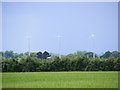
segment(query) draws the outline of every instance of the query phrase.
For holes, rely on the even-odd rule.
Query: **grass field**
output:
[[[23,73],[19,72],[21,73],[4,73],[2,74],[3,88],[117,88],[118,86],[118,72],[27,72]]]

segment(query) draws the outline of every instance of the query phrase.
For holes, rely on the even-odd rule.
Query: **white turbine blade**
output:
[[[58,34],[57,37],[59,38],[63,37],[62,36]]]
[[[92,34],[88,37],[91,38],[95,38],[95,36],[96,35]]]

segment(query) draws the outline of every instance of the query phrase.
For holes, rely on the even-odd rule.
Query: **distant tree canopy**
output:
[[[4,52],[0,52],[0,54],[2,57],[9,58],[20,58],[29,56],[29,52],[21,53],[15,53],[12,51],[6,51]],[[30,52],[30,56],[32,57],[36,57],[42,59],[48,59],[46,58],[51,56],[46,50],[45,52],[41,53],[43,52],[36,52],[38,53],[34,52]]]
[[[2,57],[11,58],[20,58],[26,55],[27,56],[29,56],[25,54],[27,53],[22,54],[24,53],[17,54],[19,53],[15,53],[12,51],[6,51],[4,52],[0,52],[0,54]]]
[[[101,58],[105,58],[114,57],[115,58],[120,57],[120,52],[116,51],[110,52],[111,51],[106,51],[105,53],[100,56],[97,55],[96,53],[84,51],[76,51],[78,52],[68,54],[67,56],[71,58],[73,58],[77,56],[77,55],[82,56],[86,56],[90,58],[93,58],[93,53],[97,59],[99,57]],[[28,52],[22,53],[15,53],[12,51],[6,51],[4,52],[0,52],[0,55],[2,55],[2,57],[9,58],[20,58],[29,56],[29,53]],[[48,57],[52,57],[53,59],[56,55],[57,56],[59,55],[54,53],[49,53],[46,51],[42,53],[41,51],[37,52],[30,52],[30,56],[32,57],[36,57],[42,59],[47,59]]]
[[[0,62],[1,65],[0,66],[2,66],[2,71],[5,72],[31,72],[48,71],[120,71],[120,53],[116,51],[111,52],[109,51],[106,52],[98,58],[99,57],[98,55],[94,53],[96,58],[93,58],[93,52],[80,51],[76,51],[78,52],[72,54],[72,53],[65,56],[62,55],[60,59],[58,56],[54,56],[58,54],[54,54],[52,55],[52,53],[50,54],[46,51],[42,53],[40,51],[36,53],[37,52],[32,52],[31,51],[30,56],[28,52],[24,53],[15,53],[12,51],[6,51],[4,52],[0,52],[0,56],[1,55],[4,57],[0,57],[2,61],[3,62]],[[52,56],[54,57],[52,58],[46,59],[51,56]]]
[[[111,51],[106,51],[103,55],[99,56],[97,54],[92,52],[82,51],[76,51],[78,52],[71,54],[73,53],[66,55],[71,58],[77,57],[75,56],[77,55],[82,56],[86,56],[90,58],[93,58],[93,53],[97,59],[99,57],[101,58],[105,58],[114,57],[115,58],[120,57],[120,52],[116,51],[110,52]]]
[[[108,51],[106,52],[101,56],[99,57],[103,58],[107,58],[112,57],[116,58],[120,56],[120,52],[116,51],[114,51],[112,52]]]

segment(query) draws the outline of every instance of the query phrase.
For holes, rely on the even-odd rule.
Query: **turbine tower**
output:
[[[26,36],[28,43],[28,54],[30,57],[30,37],[28,35]]]
[[[60,52],[61,48],[61,40],[62,36],[58,34],[57,36],[59,45],[57,46],[59,47],[58,50],[59,57],[61,58]]]
[[[94,45],[94,41],[95,35],[93,34],[92,33],[89,37],[89,39],[92,39],[92,46],[93,54],[93,58],[95,58],[95,54],[93,48],[95,48]],[[88,68],[90,63],[91,63],[92,60],[91,59],[89,63],[86,67],[85,70],[86,72]]]
[[[92,49],[96,48],[95,47],[94,42],[95,35],[93,34],[92,34],[88,37],[91,39],[92,39]],[[93,58],[95,58],[95,54],[93,49]]]

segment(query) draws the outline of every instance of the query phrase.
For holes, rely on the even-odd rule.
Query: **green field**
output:
[[[118,86],[118,72],[23,72],[25,73],[19,72],[21,73],[3,73],[2,76],[3,77],[2,79],[3,83],[2,81],[3,88],[117,88]]]

